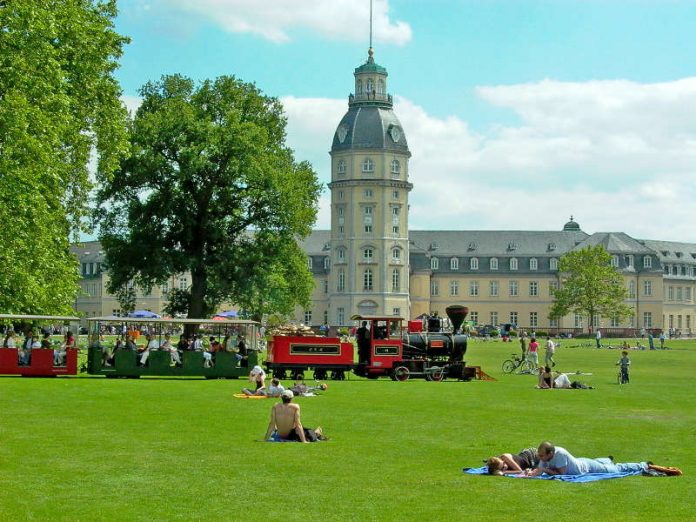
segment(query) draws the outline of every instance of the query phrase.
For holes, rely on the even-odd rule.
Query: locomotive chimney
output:
[[[464,321],[469,311],[468,307],[460,305],[451,305],[446,308],[446,313],[451,322],[453,326],[453,333],[457,333],[459,329]]]

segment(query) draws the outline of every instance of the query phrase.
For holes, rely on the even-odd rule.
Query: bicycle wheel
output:
[[[533,373],[533,369],[532,364],[528,361],[524,360],[520,365],[518,369],[518,373],[521,374],[531,374]]]
[[[502,371],[509,374],[513,372],[515,370],[516,366],[514,361],[510,360],[507,360],[503,362],[502,367]]]

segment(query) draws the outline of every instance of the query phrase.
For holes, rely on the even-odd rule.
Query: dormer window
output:
[[[324,269],[327,270],[330,268],[330,260],[328,256],[324,258]]]
[[[365,158],[362,164],[362,172],[365,173],[370,173],[374,172],[374,161],[369,158]]]
[[[556,258],[551,258],[550,261],[550,269],[553,270],[558,270],[558,259]]]
[[[451,258],[450,265],[450,269],[453,270],[459,270],[459,259],[455,257],[453,258]]]
[[[478,258],[471,258],[470,261],[470,269],[473,270],[478,270],[479,266],[479,262]]]
[[[652,266],[652,258],[649,256],[644,256],[643,261],[643,267],[646,268],[651,268]]]
[[[307,260],[307,268],[311,270],[313,266],[313,259],[310,257],[308,257]]]
[[[430,261],[431,261],[431,269],[434,270],[438,270],[439,268],[439,259],[436,257],[432,257]]]
[[[518,270],[518,259],[513,257],[513,258],[510,259],[510,269],[511,271],[515,271]]]
[[[537,258],[531,258],[529,262],[529,266],[530,270],[538,270],[538,262]]]
[[[626,261],[627,265],[629,268],[633,268],[634,264],[634,256],[629,254],[629,255],[626,256]]]
[[[618,268],[619,266],[619,257],[616,255],[612,255],[611,262],[611,266],[615,268]]]
[[[490,260],[489,267],[490,265],[490,270],[498,270],[498,259],[496,258],[491,258]]]

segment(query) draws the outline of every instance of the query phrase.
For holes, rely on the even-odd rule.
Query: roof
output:
[[[80,321],[81,318],[74,316],[63,316],[41,315],[29,315],[7,314],[0,314],[0,320],[37,320],[60,321]]]
[[[460,256],[478,257],[495,256],[542,256],[557,257],[569,251],[588,237],[586,233],[580,230],[574,231],[494,231],[490,230],[468,231],[428,231],[410,230],[409,235],[412,253],[423,252],[435,257]]]
[[[390,150],[403,153],[410,154],[405,134],[400,122],[394,112],[389,108],[370,106],[352,106],[343,117],[334,134],[331,152],[359,149],[367,149]],[[396,127],[400,130],[397,143],[389,132],[392,127]],[[339,137],[339,130],[343,127],[346,133],[342,143]]]
[[[686,243],[670,241],[648,240],[638,240],[647,247],[655,251],[660,261],[675,263],[696,263],[696,244],[692,243]]]
[[[107,316],[105,317],[91,317],[87,318],[87,322],[108,322],[131,323],[177,324],[208,324],[222,326],[228,325],[261,324],[255,321],[239,319],[217,319],[207,318],[203,319],[191,318],[141,318],[127,317]]]
[[[591,246],[602,245],[609,253],[644,254],[653,254],[654,252],[644,244],[622,232],[597,232],[585,239],[582,243],[577,246],[577,249],[585,248]]]

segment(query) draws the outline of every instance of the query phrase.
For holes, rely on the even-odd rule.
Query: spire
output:
[[[372,46],[373,26],[373,4],[372,0],[370,0],[370,22],[369,27],[370,31],[369,36],[369,47],[370,51],[372,50]]]

